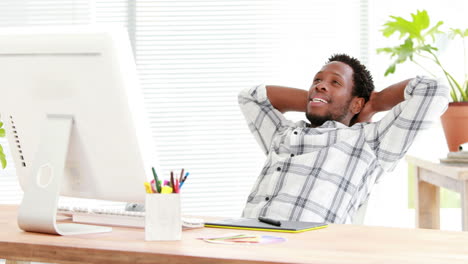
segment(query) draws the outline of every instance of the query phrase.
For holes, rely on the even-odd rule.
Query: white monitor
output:
[[[123,29],[93,26],[75,27],[21,28],[0,29],[0,111],[18,176],[24,195],[19,211],[18,224],[23,230],[58,234],[73,234],[87,232],[100,232],[105,230],[78,224],[56,225],[55,217],[59,193],[65,196],[133,202],[144,202],[144,182],[151,177],[151,167],[155,157],[152,147],[149,125],[146,121],[141,91],[138,85],[136,68],[127,32]]]

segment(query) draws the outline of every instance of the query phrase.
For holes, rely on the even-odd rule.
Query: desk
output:
[[[416,207],[416,225],[421,228],[440,229],[440,211],[439,207],[440,201],[440,187],[452,190],[460,193],[462,214],[462,227],[463,231],[468,231],[468,167],[462,167],[442,164],[437,161],[430,161],[407,155],[406,159],[408,163],[414,165],[414,173],[416,180],[416,197],[415,201]]]
[[[285,243],[262,245],[227,245],[211,244],[195,239],[200,236],[224,234],[235,231],[251,233],[274,234],[267,232],[206,228],[187,230],[183,232],[182,241],[160,242],[145,242],[143,229],[116,228],[110,233],[68,236],[60,236],[23,232],[16,225],[17,207],[1,205],[0,210],[0,258],[16,260],[62,263],[111,263],[115,264],[132,263],[244,263],[357,263],[361,264],[372,263],[423,263],[427,264],[444,263],[468,263],[468,233],[436,230],[391,228],[333,224],[326,228],[302,233],[273,233],[288,239]]]

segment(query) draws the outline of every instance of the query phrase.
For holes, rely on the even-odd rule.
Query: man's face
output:
[[[349,126],[349,122],[354,115],[350,110],[350,104],[352,100],[353,78],[353,69],[348,65],[341,62],[334,61],[327,64],[315,75],[312,86],[310,87],[308,95],[308,102],[306,112],[306,116],[311,123],[313,127],[321,126],[325,121],[332,120],[340,122]]]

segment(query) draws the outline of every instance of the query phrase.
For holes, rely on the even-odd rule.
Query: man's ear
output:
[[[355,115],[359,114],[363,108],[365,104],[365,99],[361,97],[357,97],[357,96],[353,98],[351,103],[350,106],[350,111]]]

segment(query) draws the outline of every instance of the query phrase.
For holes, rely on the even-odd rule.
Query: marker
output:
[[[161,194],[168,194],[173,193],[173,189],[169,186],[163,186],[162,189]]]
[[[179,183],[178,179],[175,179],[173,187],[173,193],[179,193]]]
[[[158,193],[156,187],[155,180],[153,180],[155,179],[151,180],[150,184],[152,192],[154,193]]]
[[[189,172],[186,172],[186,173],[182,181],[180,182],[179,189],[182,187],[187,178],[189,174]]]
[[[260,216],[259,215],[258,220],[261,222],[269,224],[276,226],[281,226],[281,222],[278,220],[276,220]]]
[[[174,174],[172,170],[170,173],[170,185],[175,191],[175,187]]]
[[[146,191],[146,193],[153,193],[150,183],[146,182],[144,182],[144,186]]]
[[[182,168],[179,179],[179,183],[180,182],[183,180],[184,168]]]
[[[161,186],[159,180],[158,182],[158,177],[154,168],[155,167],[152,167],[152,171],[154,178],[157,192],[160,193],[161,193]]]

